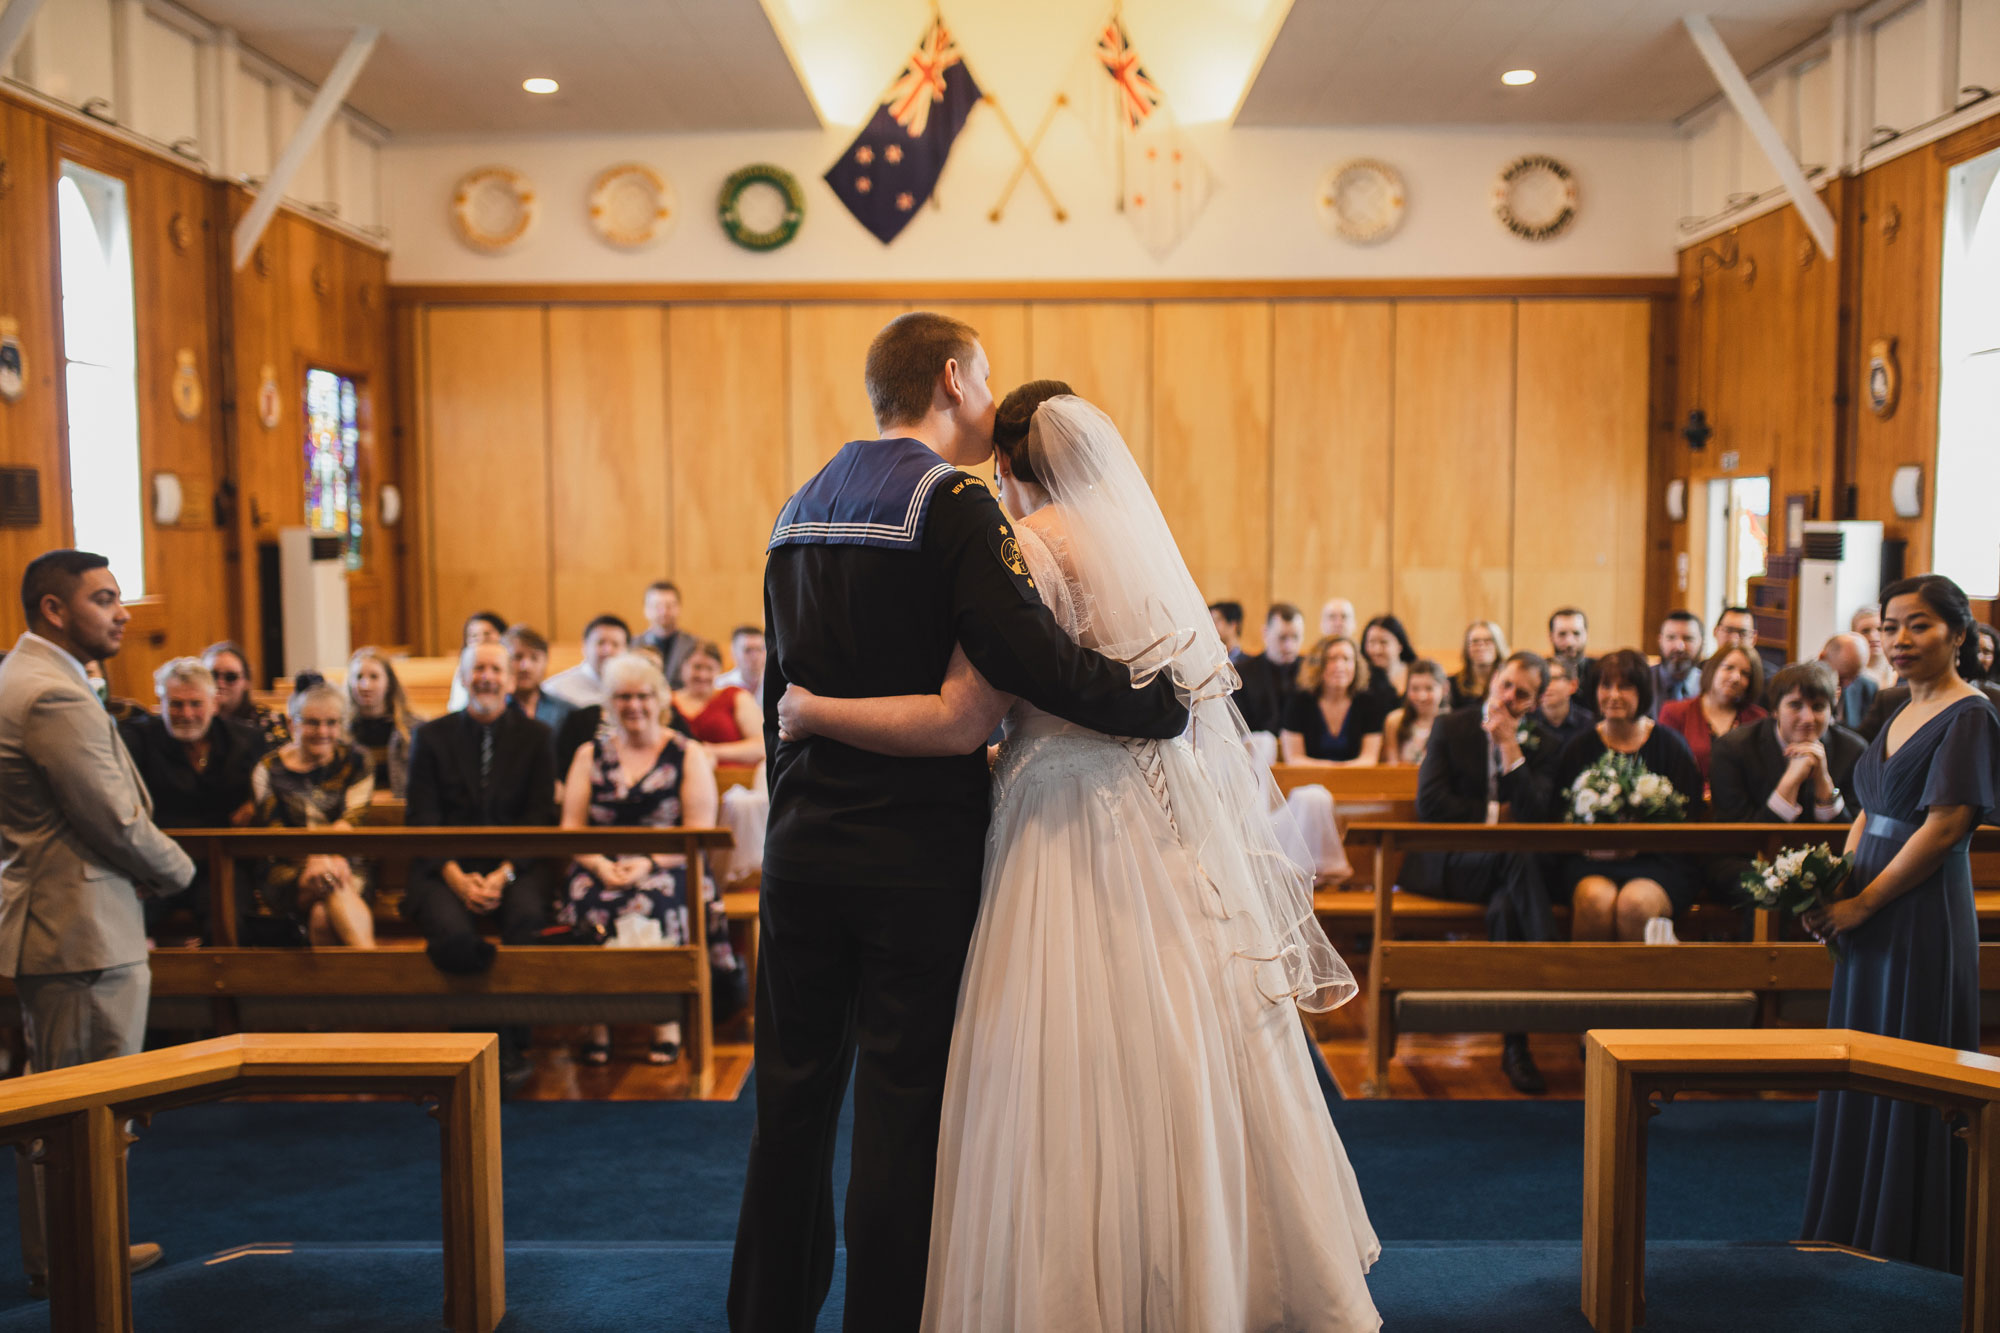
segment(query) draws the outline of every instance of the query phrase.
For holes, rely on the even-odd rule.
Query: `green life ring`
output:
[[[733,242],[746,249],[761,252],[777,249],[792,241],[803,223],[805,200],[796,178],[782,167],[760,162],[741,168],[725,179],[718,201],[719,219],[725,232]],[[743,192],[756,183],[772,186],[782,193],[786,202],[786,209],[778,224],[767,230],[752,230],[743,223],[738,206]]]

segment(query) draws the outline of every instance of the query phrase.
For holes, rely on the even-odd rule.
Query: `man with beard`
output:
[[[20,593],[28,627],[0,667],[0,974],[14,978],[30,1061],[41,1072],[139,1052],[151,994],[142,894],[182,891],[194,877],[194,863],[154,822],[146,787],[84,671],[84,663],[117,654],[130,616],[105,556],[63,548],[37,557],[25,570]],[[38,1205],[23,1211],[23,1252],[31,1289],[47,1289],[46,1239]],[[22,1197],[39,1201],[41,1176],[25,1154],[20,1159]],[[134,1270],[158,1261],[159,1247],[141,1244],[129,1254]]]
[[[1697,697],[1700,693],[1700,664],[1705,635],[1701,618],[1684,608],[1668,612],[1659,631],[1660,662],[1653,666],[1653,715],[1657,716],[1660,705],[1667,701]],[[1595,706],[1595,698],[1586,698],[1586,706]]]
[[[264,751],[259,733],[220,716],[213,674],[197,658],[187,657],[172,659],[155,673],[155,686],[162,706],[160,715],[142,714],[120,723],[120,733],[153,802],[155,822],[162,828],[213,828],[244,824],[251,810],[251,773]],[[148,933],[156,939],[172,907],[184,906],[194,915],[204,939],[210,939],[205,869],[199,866],[189,893],[176,899],[149,898],[145,903]]]

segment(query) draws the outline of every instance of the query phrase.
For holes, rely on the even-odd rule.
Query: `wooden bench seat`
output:
[[[46,1189],[51,1328],[129,1333],[132,1327],[125,1123],[169,1108],[237,1096],[285,1093],[393,1095],[435,1101],[441,1138],[446,1326],[461,1333],[491,1333],[506,1312],[497,1040],[492,1034],[237,1034],[0,1082],[0,1142],[38,1142]]]
[[[1582,1306],[1596,1333],[1626,1333],[1647,1321],[1644,1299],[1645,1176],[1647,1131],[1655,1096],[1667,1099],[1686,1091],[1727,1092],[1853,1090],[1921,1103],[1968,1121],[1968,1152],[1964,1328],[1987,1333],[2000,1329],[2000,1283],[1996,1283],[1996,1236],[2000,1236],[2000,1059],[1855,1031],[1822,1029],[1739,1031],[1593,1030],[1586,1039]]]

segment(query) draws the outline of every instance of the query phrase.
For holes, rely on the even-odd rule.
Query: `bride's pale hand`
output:
[[[779,701],[777,708],[780,728],[780,739],[784,741],[800,741],[810,738],[814,733],[806,721],[805,714],[815,696],[811,692],[796,684],[790,684]]]

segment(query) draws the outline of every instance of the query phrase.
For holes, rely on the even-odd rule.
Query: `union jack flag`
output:
[[[927,129],[932,103],[942,103],[946,90],[946,70],[962,61],[962,54],[956,42],[942,22],[938,21],[929,30],[884,99],[891,116],[913,138],[921,138]]]
[[[1108,21],[1096,44],[1097,57],[1119,90],[1119,108],[1125,130],[1132,131],[1149,118],[1162,101],[1161,95],[1143,68],[1120,21],[1115,17]]]

